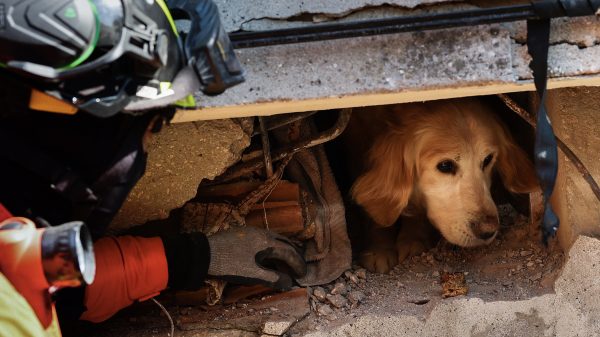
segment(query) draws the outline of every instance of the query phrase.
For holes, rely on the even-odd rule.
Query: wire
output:
[[[154,298],[151,298],[152,301],[157,304],[160,308],[165,314],[169,320],[170,324],[171,332],[168,336],[170,337],[174,337],[174,328],[175,328],[173,320],[171,316],[164,306],[160,303]]]

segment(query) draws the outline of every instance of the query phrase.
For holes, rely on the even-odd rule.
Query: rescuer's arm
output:
[[[261,265],[264,261],[278,261],[287,265],[296,276],[303,276],[306,271],[305,262],[288,239],[264,230],[250,227],[240,227],[217,233],[209,238],[200,233],[185,234],[148,238],[128,236],[103,238],[97,241],[94,247],[96,259],[96,280],[85,289],[84,302],[85,310],[80,318],[88,321],[99,322],[107,319],[121,309],[138,300],[143,300],[153,297],[166,288],[181,290],[195,290],[204,285],[204,280],[208,275],[241,284],[253,284],[260,283],[279,289],[287,289],[293,285],[292,278],[287,274],[266,268]]]

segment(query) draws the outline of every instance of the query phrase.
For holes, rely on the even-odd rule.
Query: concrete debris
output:
[[[524,250],[520,252],[520,256],[526,257],[524,256],[530,256],[532,253],[533,252],[528,250]]]
[[[347,286],[344,282],[338,281],[333,288],[330,293],[333,295],[338,295],[336,294],[342,295],[346,295],[346,294],[348,291]]]
[[[250,143],[250,139],[246,125],[248,119],[225,119],[220,120],[168,125],[150,139],[147,146],[148,154],[148,162],[145,174],[136,185],[128,196],[126,201],[111,224],[111,229],[117,231],[152,220],[167,218],[171,210],[181,206],[196,195],[198,186],[203,179],[212,179],[223,172],[231,165],[239,160],[243,151]]]
[[[327,301],[337,308],[342,308],[346,306],[348,304],[348,300],[343,296],[338,294],[339,295],[334,295],[328,294],[327,296],[326,294]]]
[[[359,279],[354,273],[350,271],[346,271],[344,274],[349,280],[355,284],[357,284],[359,283]]]
[[[313,295],[318,301],[323,302],[326,300],[326,296],[327,294],[325,290],[321,287],[317,286],[318,287],[313,288]]]
[[[292,325],[295,321],[293,320],[290,320],[286,321],[270,321],[265,323],[262,332],[265,334],[279,336],[284,334]]]
[[[228,0],[215,0],[220,12],[222,21],[227,31],[235,31],[240,29],[244,23],[269,18],[278,20],[301,21],[307,14],[323,14],[336,16],[343,15],[365,8],[369,8],[384,5],[384,4],[407,8],[413,8],[418,6],[455,1],[456,0],[356,0],[332,1],[310,0],[299,1],[291,0],[272,1],[264,0],[247,1],[241,0],[234,1]]]
[[[348,296],[348,299],[351,303],[353,307],[354,307],[364,300],[365,298],[365,294],[361,291],[355,290],[357,291],[351,291]]]
[[[598,336],[600,325],[600,304],[597,300],[600,296],[600,268],[597,268],[600,257],[600,240],[587,237],[579,237],[569,252],[569,257],[560,276],[554,284],[555,292],[550,292],[522,300],[504,301],[489,301],[475,297],[459,298],[445,301],[435,307],[427,315],[419,317],[408,313],[393,315],[378,313],[367,314],[340,326],[309,333],[308,337],[326,337],[391,336],[400,334],[410,336],[487,336],[491,337],[502,336]],[[513,286],[509,283],[505,283],[509,287]]]
[[[322,316],[329,316],[333,314],[333,309],[327,304],[322,304],[317,307],[317,313]]]
[[[355,275],[360,279],[366,280],[367,276],[367,272],[366,269],[362,268],[360,268],[355,271]]]

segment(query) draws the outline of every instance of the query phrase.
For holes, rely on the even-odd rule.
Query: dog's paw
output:
[[[397,258],[399,263],[412,256],[419,255],[424,252],[431,248],[428,242],[411,238],[401,238],[399,237],[396,243]]]
[[[360,256],[360,263],[363,267],[372,272],[383,273],[389,272],[392,268],[398,264],[397,254],[395,249],[391,248],[389,249],[381,248],[379,249],[368,249],[362,252]]]

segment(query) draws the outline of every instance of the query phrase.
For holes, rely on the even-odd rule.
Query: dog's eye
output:
[[[439,171],[443,173],[452,174],[456,173],[456,164],[451,160],[445,160],[437,164],[437,166],[436,166]]]
[[[484,158],[482,165],[482,169],[485,169],[491,162],[493,158],[493,154],[490,154]]]

